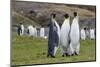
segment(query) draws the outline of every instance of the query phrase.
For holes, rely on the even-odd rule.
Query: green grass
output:
[[[11,62],[12,60],[12,65],[22,65],[26,64],[24,65],[31,64],[39,64],[52,63],[56,63],[67,62],[65,63],[69,62],[73,62],[84,61],[93,61],[97,60],[94,58],[96,58],[95,53],[95,49],[96,47],[95,40],[91,40],[81,41],[80,55],[78,56],[74,56],[62,57],[60,50],[60,49],[57,51],[56,58],[49,58],[45,57],[47,56],[47,40],[45,39],[39,38],[38,36],[38,38],[25,36],[21,36],[21,37],[15,34],[13,34],[12,39],[12,52],[11,56],[12,58]]]

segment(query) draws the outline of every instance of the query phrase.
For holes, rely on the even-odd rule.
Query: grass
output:
[[[74,56],[62,57],[61,54],[60,49],[57,51],[56,58],[49,58],[45,57],[47,56],[47,40],[42,38],[36,37],[38,38],[34,37],[22,36],[21,37],[15,34],[13,34],[12,37],[12,52],[11,56],[12,60],[10,61],[12,61],[12,65],[21,65],[36,64],[41,64],[54,63],[58,63],[67,62],[65,63],[72,62],[87,61],[94,61],[96,60],[95,49],[96,47],[95,40],[87,40],[79,42],[81,43],[80,51],[80,55],[78,56]]]

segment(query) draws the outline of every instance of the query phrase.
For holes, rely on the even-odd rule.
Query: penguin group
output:
[[[94,28],[89,28],[91,29],[84,27],[86,28],[82,28],[81,30],[81,34],[80,32],[81,36],[81,40],[85,40],[88,39],[92,40],[96,38],[95,37],[96,33],[95,35],[96,32]]]
[[[58,48],[58,46],[61,50],[63,58],[64,56],[68,56],[79,55],[80,47],[80,37],[79,26],[79,22],[78,24],[79,20],[79,17],[77,13],[78,12],[74,12],[73,14],[74,16],[71,26],[70,23],[70,16],[67,14],[64,15],[64,19],[65,18],[63,23],[61,27],[60,29],[60,27],[56,20],[55,21],[56,14],[51,14],[51,18],[48,25],[49,26],[49,30],[48,45],[48,53],[47,57],[49,57],[49,56],[54,58],[57,50]]]
[[[27,27],[27,32],[29,36],[31,36],[35,37],[39,36],[43,38],[48,38],[48,50],[47,57],[50,57],[55,58],[55,56],[59,47],[61,50],[62,55],[63,57],[66,56],[70,56],[79,55],[80,51],[80,39],[84,40],[88,37],[91,39],[95,39],[95,31],[92,27],[90,30],[85,29],[87,28],[82,28],[80,31],[79,24],[79,17],[77,13],[78,12],[74,12],[73,14],[73,18],[71,22],[71,18],[68,13],[67,15],[67,13],[63,15],[64,19],[64,20],[61,26],[60,27],[56,20],[56,15],[57,14],[53,13],[50,15],[50,19],[48,23],[48,30],[49,28],[48,32],[49,30],[48,34],[45,33],[45,29],[46,28],[42,27],[38,29],[34,26],[30,25]],[[23,23],[20,23],[18,26],[17,33],[18,31],[18,35],[22,36],[24,33],[24,27]]]
[[[29,36],[33,36],[36,37],[37,36],[37,32],[36,28],[31,25],[29,25],[27,29],[27,34],[28,32]]]
[[[22,36],[26,34],[30,37],[39,37],[47,39],[48,35],[47,37],[47,33],[48,34],[45,29],[47,28],[41,27],[37,28],[33,25],[28,25],[26,29],[23,24],[24,23],[19,23],[21,24],[18,24],[17,28],[17,32],[19,36]],[[45,34],[46,34],[46,35],[45,35]]]

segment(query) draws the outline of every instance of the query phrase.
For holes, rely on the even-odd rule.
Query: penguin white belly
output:
[[[72,22],[70,35],[71,42],[70,45],[72,47],[68,47],[72,49],[69,49],[69,52],[75,53],[74,52],[78,54],[79,54],[80,45],[80,41],[79,43],[80,39],[79,26],[78,22],[78,18],[74,18],[73,22]]]
[[[25,26],[21,25],[21,31],[22,29],[21,34],[22,36],[24,33],[24,27]]]
[[[34,34],[35,32],[33,27],[31,26],[28,27],[29,32],[29,36],[34,36]]]
[[[81,39],[84,40],[85,40],[86,36],[85,34],[85,30],[83,29],[81,29]]]
[[[86,30],[86,38],[90,38],[90,31]]]
[[[55,46],[54,51],[54,56],[56,54],[58,47],[59,49],[60,39],[60,27],[56,21],[55,20],[55,24],[57,28],[57,32],[58,38],[59,41],[58,46]]]
[[[90,29],[90,37],[91,39],[95,39],[94,30],[95,29]]]
[[[61,28],[60,37],[60,44],[63,54],[66,53],[68,45],[70,44],[68,44],[69,40],[69,34],[70,28],[69,21],[67,20],[65,20]]]
[[[56,21],[55,22],[55,23],[57,27],[57,33],[59,37],[59,41],[60,39],[60,27]]]
[[[41,27],[40,32],[40,37],[44,37],[45,32],[43,27],[42,29]]]
[[[37,36],[37,30],[38,29],[34,28],[34,36]]]
[[[77,24],[73,24],[71,28],[70,36],[71,40],[72,43],[75,44],[79,42],[79,37],[80,39],[79,34],[80,36],[79,31],[79,26]]]

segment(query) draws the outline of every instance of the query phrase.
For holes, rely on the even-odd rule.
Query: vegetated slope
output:
[[[31,25],[40,26],[39,24],[32,20],[27,17],[24,16],[19,13],[18,13],[14,11],[12,11],[12,25],[17,25],[15,24],[24,23],[27,27],[27,25]],[[13,24],[13,22],[14,22],[14,23]]]
[[[12,7],[13,10],[19,13],[21,13],[25,16],[26,16],[32,20],[33,20],[37,23],[43,26],[46,26],[48,23],[49,17],[50,19],[50,14],[52,13],[56,13],[57,15],[56,19],[60,25],[61,25],[64,19],[63,15],[66,13],[68,13],[71,17],[72,18],[73,17],[73,13],[74,11],[78,12],[78,13],[80,17],[80,25],[81,23],[84,25],[84,23],[87,24],[85,23],[89,24],[90,21],[94,19],[95,21],[95,7],[93,6],[88,6],[90,7],[86,6],[87,7],[80,5],[76,5],[78,6],[72,5],[61,4],[47,3],[43,3],[31,2],[15,1],[17,2],[13,2]],[[96,22],[91,22],[92,25],[96,25],[94,23]],[[82,23],[83,21],[85,22],[83,23]],[[89,9],[92,8],[91,10]]]

